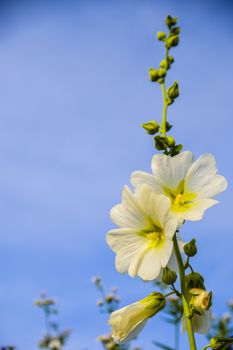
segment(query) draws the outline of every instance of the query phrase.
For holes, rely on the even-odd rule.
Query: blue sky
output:
[[[103,276],[106,286],[118,285],[123,305],[142,297],[151,289],[151,285],[117,274],[114,267],[114,256],[105,243],[105,234],[112,226],[109,217],[109,209],[120,200],[121,189],[129,180],[131,172],[137,169],[149,171],[151,158],[154,152],[152,139],[138,126],[147,120],[160,118],[162,103],[160,88],[148,82],[147,69],[160,61],[163,53],[162,45],[155,40],[156,31],[164,29],[163,20],[168,13],[178,16],[182,30],[180,46],[173,51],[176,62],[169,76],[169,82],[179,79],[181,96],[169,111],[169,121],[174,124],[174,137],[197,156],[205,152],[211,152],[216,156],[219,170],[229,181],[228,191],[219,198],[221,203],[207,212],[203,221],[185,225],[183,239],[197,238],[200,249],[194,263],[195,268],[205,274],[207,289],[213,289],[215,310],[220,313],[225,310],[225,301],[233,297],[232,247],[233,243],[232,228],[232,117],[233,101],[232,97],[233,59],[232,36],[232,1],[222,1],[122,0],[116,1],[1,1],[0,30],[0,204],[1,219],[0,310],[0,340],[2,344],[13,343],[18,345],[18,349],[32,350],[37,348],[37,342],[43,331],[43,315],[32,305],[40,290],[45,290],[58,300],[61,312],[59,316],[62,326],[72,328],[74,332],[66,350],[101,349],[95,339],[99,334],[107,332],[106,317],[98,314],[96,306],[97,293],[90,281],[92,276],[98,274]],[[155,348],[150,343],[151,338],[167,339],[166,326],[153,319],[137,342],[145,349]],[[199,338],[200,345],[205,341]]]

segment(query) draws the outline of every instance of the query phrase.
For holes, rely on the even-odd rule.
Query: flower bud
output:
[[[163,270],[162,281],[166,284],[171,285],[175,283],[177,279],[177,275],[176,272],[171,270],[166,266]]]
[[[173,85],[169,88],[167,94],[168,92],[168,97],[173,100],[179,96],[179,88],[178,83],[176,80]]]
[[[159,73],[157,69],[153,68],[150,68],[149,71],[149,77],[152,82],[156,82],[157,81],[159,77]]]
[[[223,350],[228,349],[228,348],[232,343],[233,345],[233,338],[226,338],[219,336],[215,337],[210,340],[210,345],[211,349],[216,350]]]
[[[185,253],[188,257],[192,257],[195,256],[197,252],[197,248],[196,241],[195,239],[192,239],[189,243],[185,244],[183,249]]]
[[[172,47],[174,47],[178,45],[179,43],[179,36],[177,35],[170,35],[166,40],[166,48],[169,49]]]
[[[60,350],[62,349],[61,344],[61,343],[58,339],[54,339],[50,341],[48,345],[48,348],[52,350]]]
[[[175,144],[175,140],[172,136],[168,136],[167,139],[168,146],[173,147]]]
[[[167,142],[167,138],[159,135],[154,137],[155,143],[155,147],[156,149],[162,151],[160,150],[165,150],[168,146]]]
[[[187,289],[189,290],[193,288],[195,288],[204,289],[205,291],[204,279],[200,274],[196,272],[193,272],[185,276],[186,283],[187,285]]]
[[[157,39],[160,41],[164,41],[166,39],[166,35],[165,32],[157,32]]]
[[[123,344],[128,342],[136,337],[146,324],[147,320],[153,316],[164,308],[166,303],[165,297],[159,292],[153,292],[143,299],[113,312],[110,317],[109,323],[112,327],[112,336],[115,342],[119,344]]]
[[[178,19],[177,17],[173,17],[169,15],[165,18],[165,22],[169,28],[170,28],[176,24]]]
[[[142,127],[146,130],[148,134],[152,135],[156,134],[159,130],[159,126],[160,127],[158,123],[157,122],[152,120],[153,121],[150,121],[146,123],[142,124]]]
[[[170,64],[174,63],[175,60],[173,56],[168,56],[168,60]]]
[[[174,27],[171,29],[171,33],[176,35],[180,34],[180,27],[178,26],[179,27]]]
[[[183,145],[182,144],[178,144],[173,147],[172,148],[170,151],[170,154],[172,157],[180,153],[183,148]]]
[[[160,68],[158,72],[160,78],[164,78],[166,75],[167,74],[166,69],[162,68]]]
[[[205,313],[205,311],[209,310],[209,309],[212,304],[212,292],[207,292],[206,290],[197,288],[193,288],[189,290],[189,292],[191,295],[190,306],[192,310],[193,311],[199,315],[204,315]]]
[[[170,64],[169,66],[169,61],[168,63],[166,59],[163,59],[160,63],[160,67],[166,70],[168,67],[169,69]]]

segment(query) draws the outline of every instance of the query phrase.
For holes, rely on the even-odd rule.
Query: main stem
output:
[[[190,350],[197,350],[196,345],[193,329],[192,322],[191,322],[189,306],[188,301],[188,293],[186,288],[185,279],[185,271],[183,262],[178,244],[176,234],[175,232],[173,239],[175,253],[178,265],[180,278],[180,284],[182,296],[182,300],[186,325],[188,336],[190,346]]]
[[[167,111],[168,103],[167,105],[167,100],[165,84],[163,82],[161,85],[163,98],[164,102],[163,109],[162,119],[161,128],[161,132],[162,136],[166,137],[166,123]]]

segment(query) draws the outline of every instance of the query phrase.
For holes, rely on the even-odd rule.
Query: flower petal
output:
[[[185,176],[193,162],[193,154],[189,151],[185,151],[173,157],[168,156],[163,154],[155,155],[152,160],[152,165],[151,163],[153,173],[158,182],[163,186],[167,188],[176,189]]]
[[[110,213],[110,216],[113,222],[117,225],[121,227],[137,228],[139,229],[145,227],[147,224],[147,220],[145,214],[143,210],[138,204],[133,194],[127,186],[125,186],[122,193],[122,204],[119,204],[113,207]]]
[[[131,178],[131,182],[134,187],[137,188],[145,184],[147,185],[154,190],[158,194],[163,194],[164,192],[161,184],[154,175],[149,174],[145,172],[140,171],[136,171],[132,173]]]
[[[195,221],[201,220],[204,214],[205,210],[209,208],[218,203],[218,201],[213,199],[199,199],[201,200],[196,200],[193,204],[192,208],[185,212],[178,213],[178,215],[180,215],[182,219],[186,220]]]
[[[196,160],[190,168],[186,176],[185,181],[185,191],[189,193],[196,193],[198,196],[198,198],[210,198],[215,196],[224,191],[227,187],[227,183],[226,179],[222,176],[216,175],[217,171],[215,159],[211,154],[204,154]]]

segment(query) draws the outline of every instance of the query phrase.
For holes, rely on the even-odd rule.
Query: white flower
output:
[[[133,194],[128,187],[125,187],[122,193],[122,203],[113,207],[110,214],[112,221],[121,228],[108,231],[107,237],[107,241],[112,250],[116,253],[116,258],[115,262],[117,271],[121,273],[128,273],[132,277],[139,276],[144,280],[152,280],[158,278],[162,269],[168,264],[170,258],[174,262],[173,249],[173,244],[172,239],[177,227],[177,220],[170,215],[170,201],[165,195],[157,195],[149,186],[145,185],[140,187],[140,189],[137,194]],[[174,265],[170,267],[174,270]]]
[[[155,155],[152,159],[152,169],[153,175],[139,171],[133,172],[131,179],[132,184],[137,188],[144,184],[148,185],[152,188],[159,194],[164,194],[170,198],[171,202],[171,211],[181,222],[184,220],[201,220],[205,210],[218,202],[212,198],[224,191],[227,187],[227,183],[224,177],[216,174],[217,172],[215,158],[210,154],[204,154],[195,161],[192,152],[187,151],[172,157],[163,154]]]
[[[54,339],[50,341],[48,347],[50,348],[48,349],[55,350],[60,350],[62,349],[61,344],[61,343],[58,339]]]
[[[166,302],[164,297],[161,293],[155,292],[149,295],[145,298],[139,301],[122,308],[112,313],[109,320],[109,323],[112,327],[112,336],[115,342],[119,344],[123,344],[135,338],[144,327],[148,319],[155,315],[157,313],[164,308]]]

